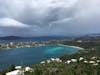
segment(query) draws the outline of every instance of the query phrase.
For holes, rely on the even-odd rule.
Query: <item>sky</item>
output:
[[[100,0],[0,0],[0,36],[13,36],[11,35],[18,36],[67,36],[78,35],[82,35],[94,33],[100,33]]]

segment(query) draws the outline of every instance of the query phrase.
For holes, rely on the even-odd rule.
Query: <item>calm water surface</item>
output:
[[[11,65],[11,64],[18,65],[30,65],[38,63],[44,60],[51,59],[49,58],[54,58],[67,54],[71,54],[75,53],[80,49],[70,47],[68,46],[64,47],[66,46],[36,46],[38,47],[24,48],[20,48],[6,49],[0,49],[0,69],[5,68]]]

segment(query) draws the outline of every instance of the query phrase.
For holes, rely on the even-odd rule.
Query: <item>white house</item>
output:
[[[82,40],[77,40],[78,43],[82,43]]]
[[[77,62],[77,59],[71,59],[72,62]]]
[[[96,57],[94,56],[90,59],[96,59]]]
[[[55,59],[53,58],[51,58],[51,61],[55,61]]]
[[[45,64],[45,61],[43,61],[39,63],[44,64]]]
[[[13,45],[13,42],[10,42],[10,45]]]
[[[71,62],[71,60],[68,60],[64,63],[70,64]]]
[[[22,66],[16,66],[15,69],[20,70],[18,69],[22,69]]]
[[[57,62],[61,62],[63,61],[58,58],[56,58],[55,61]]]
[[[88,63],[88,61],[84,61],[84,63]]]
[[[7,75],[24,75],[23,71],[17,70],[12,71],[5,74]]]
[[[32,69],[29,67],[25,67],[25,71],[30,71]]]
[[[52,61],[48,60],[47,59],[47,63],[50,63]]]
[[[97,60],[97,63],[100,63],[100,60]]]
[[[84,58],[82,57],[80,57],[79,60],[80,61],[84,60]]]
[[[95,64],[95,61],[89,61],[90,64]]]

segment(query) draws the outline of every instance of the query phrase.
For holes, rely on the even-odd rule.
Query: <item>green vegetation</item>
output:
[[[31,72],[29,71],[30,72],[25,72],[25,75],[100,75],[100,62],[98,62],[99,63],[94,65],[90,63],[84,63],[84,61],[93,61],[97,62],[98,61],[96,60],[100,60],[100,39],[98,38],[78,38],[76,39],[75,39],[67,41],[62,41],[58,43],[66,45],[76,46],[84,48],[84,50],[81,50],[75,54],[70,55],[66,55],[59,57],[62,61],[63,62],[54,62],[38,64],[32,66],[30,67],[34,69],[35,70]],[[7,68],[9,69],[0,72],[0,75],[5,75],[3,74],[12,70],[14,70],[14,68]],[[74,63],[72,61],[70,64],[64,63],[68,60],[70,60],[71,59],[77,59],[78,61]],[[85,59],[81,61],[79,61],[79,59],[80,57],[82,57]],[[92,58],[95,57],[97,58]]]
[[[87,57],[92,56],[96,56],[100,57],[100,49],[99,51],[100,47],[100,38],[91,38],[93,39],[89,38],[85,39],[87,38],[76,38],[78,39],[74,39],[69,41],[63,41],[62,44],[67,45],[76,46],[84,48],[84,50],[81,50],[77,53],[70,56],[72,57],[76,57],[83,56]],[[79,42],[80,41],[82,42]]]
[[[15,66],[13,65],[11,65],[11,66],[4,70],[2,70],[0,71],[0,75],[5,75],[5,73],[15,70]]]
[[[29,72],[27,73],[26,71],[25,75],[100,75],[100,65],[96,66],[94,66],[90,64],[76,63],[71,63],[70,65],[68,64],[62,63],[58,63],[54,62],[56,63],[44,64],[39,64],[34,66],[34,72],[32,73],[33,72]]]

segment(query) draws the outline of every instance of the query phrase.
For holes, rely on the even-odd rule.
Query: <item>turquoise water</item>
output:
[[[30,65],[38,63],[44,60],[51,59],[49,58],[54,58],[67,54],[72,54],[78,51],[80,49],[70,47],[68,46],[36,46],[38,47],[24,48],[20,48],[6,49],[0,49],[0,69],[5,68],[12,64],[17,65]]]

